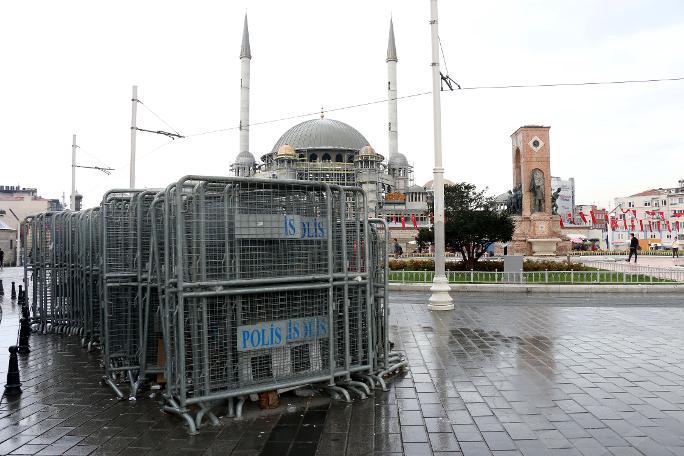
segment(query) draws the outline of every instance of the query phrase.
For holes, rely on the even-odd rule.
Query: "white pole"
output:
[[[75,182],[76,176],[76,150],[77,146],[76,141],[76,134],[72,134],[72,146],[71,181],[70,209],[73,211],[76,207],[76,186]]]
[[[433,173],[434,207],[435,274],[428,305],[429,310],[450,310],[454,309],[453,301],[449,294],[450,288],[445,271],[445,241],[444,188],[442,160],[441,125],[440,75],[438,41],[438,13],[437,0],[430,0],[431,19],[432,65],[433,118],[434,134],[434,155],[435,163]]]
[[[135,171],[136,149],[136,139],[137,127],[136,123],[137,113],[137,85],[132,86],[132,106],[131,129],[131,147],[130,170],[130,177],[129,188],[135,188]]]

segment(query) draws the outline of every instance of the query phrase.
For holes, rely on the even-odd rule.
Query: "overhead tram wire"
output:
[[[458,86],[458,90],[454,90],[454,92],[462,91],[483,90],[518,89],[531,88],[570,87],[609,85],[651,83],[680,81],[684,81],[684,76],[679,77],[645,79],[641,80],[594,81],[559,83],[521,84],[482,86]],[[311,112],[258,122],[250,123],[250,127],[307,117],[318,116],[321,110]],[[382,99],[335,108],[326,109],[326,112],[335,112],[378,104],[387,103],[390,99]],[[229,131],[238,130],[240,126],[236,126],[185,135],[185,138],[189,138]],[[396,100],[400,100],[418,97],[428,95],[433,92],[427,91],[396,97]]]
[[[462,91],[485,90],[496,90],[540,88],[596,86],[613,85],[638,84],[684,81],[684,76],[677,77],[644,79],[636,80],[592,81],[561,83],[518,84],[483,86],[460,86],[454,92]],[[213,130],[186,135],[181,135],[172,127],[153,112],[139,100],[137,101],[147,108],[150,112],[156,116],[170,128],[175,131],[177,136],[184,139],[235,130],[239,130],[239,126]],[[306,117],[318,116],[321,111],[317,111],[258,122],[249,124],[250,127]],[[329,109],[325,112],[335,112],[378,104],[387,103],[390,99],[382,99],[373,101]],[[431,90],[397,97],[396,100],[400,100],[413,98],[432,94]],[[141,155],[140,158],[147,156],[168,145],[175,142],[173,136],[172,139],[160,145]],[[115,173],[130,165],[127,163],[110,171]]]
[[[163,119],[157,114],[153,111],[145,104],[139,99],[138,98],[138,103],[144,107],[159,120],[174,132],[177,136],[182,136],[178,131],[167,122]]]

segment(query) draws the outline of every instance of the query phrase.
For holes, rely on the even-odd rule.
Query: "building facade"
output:
[[[617,226],[612,235],[614,245],[618,246],[629,241],[629,234],[633,232],[648,245],[667,248],[671,245],[673,239],[677,237],[680,241],[684,241],[684,179],[680,179],[676,186],[667,188],[653,188],[628,196],[615,198],[615,207],[614,216],[617,221]]]
[[[5,264],[15,264],[17,245],[17,235],[21,221],[22,221],[28,216],[47,211],[59,211],[64,209],[63,204],[57,199],[47,199],[39,196],[36,188],[22,188],[18,186],[0,186],[0,247],[5,251]]]
[[[261,156],[259,163],[249,149],[249,86],[251,51],[247,21],[245,16],[240,57],[241,66],[240,139],[240,151],[230,168],[235,176],[253,176],[280,179],[291,179],[317,181],[346,186],[357,186],[363,189],[367,197],[369,216],[385,218],[390,228],[392,237],[397,239],[407,252],[412,250],[411,246],[419,228],[431,226],[428,210],[429,193],[424,188],[413,184],[413,169],[405,155],[399,152],[397,112],[397,57],[393,25],[391,20],[390,25],[386,60],[388,71],[388,156],[378,153],[358,130],[343,122],[325,117],[323,112],[319,118],[304,121],[290,128],[276,141],[270,152]]]
[[[573,214],[575,213],[575,182],[573,177],[566,180],[559,177],[551,176],[551,189],[554,194],[559,188],[560,191],[556,200],[557,208],[557,214],[566,218],[568,213]]]

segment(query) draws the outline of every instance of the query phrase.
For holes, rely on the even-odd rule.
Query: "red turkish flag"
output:
[[[563,217],[560,217],[559,220],[560,224],[560,228],[562,229],[565,228],[565,223],[564,225]]]
[[[574,224],[572,213],[568,213],[567,215],[567,219],[569,223]]]
[[[675,222],[676,230],[679,231],[680,229],[680,222],[678,221]]]
[[[644,231],[643,220],[640,219],[639,221],[640,225],[640,231],[644,232],[642,231]]]
[[[663,211],[659,211],[658,213],[663,221],[664,220],[665,220],[664,216],[664,212]]]
[[[411,217],[412,223],[415,229],[418,229],[417,222],[417,220],[415,214],[412,214]]]
[[[636,210],[634,209],[632,209],[633,217],[637,218],[636,217]]]
[[[402,230],[403,229],[407,228],[406,227],[405,222],[405,218],[402,214],[401,219]]]
[[[593,210],[591,210],[590,213],[591,218],[592,222],[592,224],[596,225],[597,223],[597,219],[595,214]]]
[[[604,216],[606,223],[609,223],[609,217],[608,213],[604,213]]]
[[[652,221],[649,220],[649,232],[653,232],[653,228]]]
[[[579,213],[581,220],[582,218],[583,223],[587,223],[587,219],[585,215],[581,210]]]
[[[623,223],[625,231],[626,230],[628,229],[628,225],[627,224],[626,218],[623,218]]]
[[[631,225],[632,231],[635,231],[635,222],[633,218],[631,221]]]
[[[659,221],[657,221],[657,226],[659,233],[661,230],[661,222]]]
[[[665,222],[669,233],[670,231],[671,233],[671,228],[670,223],[671,222],[667,221]]]

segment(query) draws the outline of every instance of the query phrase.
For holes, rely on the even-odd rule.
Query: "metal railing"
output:
[[[591,284],[604,285],[635,284],[673,284],[684,283],[684,271],[665,269],[644,268],[636,270],[614,271],[607,270],[585,271],[530,271],[508,272],[470,271],[447,271],[447,277],[450,283],[477,284],[550,284],[554,285],[571,284]],[[434,271],[414,271],[397,270],[389,272],[389,283],[432,283],[434,276]]]

